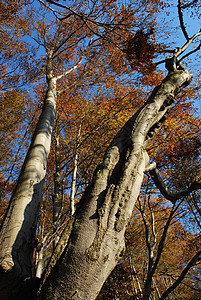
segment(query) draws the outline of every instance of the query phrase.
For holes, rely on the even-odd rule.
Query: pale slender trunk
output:
[[[9,276],[13,278],[12,283],[16,279],[16,283],[21,279],[32,275],[32,255],[34,246],[35,232],[38,213],[46,170],[47,161],[50,150],[51,138],[54,124],[56,105],[56,80],[49,75],[48,82],[48,86],[43,108],[38,122],[26,157],[16,186],[9,205],[6,215],[2,224],[0,235],[0,268],[8,274],[1,273],[0,299],[4,299],[9,291],[8,287],[5,286],[8,281]]]
[[[34,275],[38,278],[42,278],[41,277],[43,270],[44,262],[43,251],[43,247],[42,247],[37,254],[38,257],[37,258],[36,274]]]
[[[75,212],[75,199],[76,181],[77,174],[78,160],[78,152],[79,144],[81,129],[81,124],[80,124],[78,132],[76,144],[75,155],[73,163],[73,167],[72,182],[71,186],[70,203],[70,212],[71,216],[73,216]]]
[[[136,299],[140,299],[137,297],[138,291],[135,284],[135,280],[133,275],[131,275],[132,281],[132,285],[134,293],[134,297],[136,297]]]
[[[157,294],[158,300],[160,297],[160,292],[157,285],[155,280],[153,279],[152,278],[153,284],[154,286]]]
[[[55,147],[55,156],[56,170],[54,174],[54,185],[53,204],[53,231],[56,232],[56,236],[54,242],[54,249],[59,240],[59,237],[57,233],[59,226],[59,219],[61,212],[62,205],[61,200],[61,195],[60,176],[60,163],[59,144],[59,137],[58,128],[56,128],[55,139],[56,144]]]
[[[149,141],[154,137],[165,120],[168,111],[174,102],[175,95],[186,85],[190,82],[191,76],[185,69],[169,74],[161,84],[160,86],[156,87],[148,100],[145,104],[124,126],[116,136],[106,152],[104,160],[98,167],[95,172],[92,183],[88,186],[80,202],[80,207],[76,212],[76,218],[71,235],[69,239],[67,247],[62,258],[56,266],[57,272],[52,271],[40,295],[40,299],[88,299],[90,300],[95,299],[107,277],[118,262],[119,256],[124,247],[124,235],[126,227],[132,213],[133,207],[138,197],[143,179],[144,173],[148,168],[149,163],[145,149]]]
[[[39,225],[38,232],[38,236],[39,242],[37,246],[35,251],[36,253],[35,268],[35,272],[33,272],[35,276],[36,277],[40,279],[43,271],[44,264],[44,260],[43,245],[43,244],[45,240],[43,236],[44,226],[44,222],[41,222],[43,223]]]
[[[133,281],[134,279],[137,284],[137,291],[136,295],[139,295],[140,299],[142,295],[142,290],[138,276],[135,268],[135,263],[134,265],[133,259],[131,259],[130,255],[128,255],[130,267],[132,268],[134,274],[133,277]]]
[[[162,236],[161,236],[156,254],[154,259],[154,253],[153,253],[156,243],[156,239],[155,230],[153,230],[155,243],[154,248],[152,247],[151,246],[149,242],[147,242],[147,246],[149,254],[148,268],[147,273],[147,277],[144,284],[144,291],[143,300],[148,300],[151,294],[152,290],[152,280],[159,263],[164,247],[165,242],[167,234],[168,228],[169,230],[170,223],[174,214],[178,207],[179,206],[173,206],[171,210],[170,214],[164,227]],[[154,221],[154,215],[152,215],[152,221]],[[145,226],[146,231],[147,233],[146,223]]]
[[[75,212],[75,197],[76,181],[77,172],[78,158],[78,153],[76,153],[74,159],[74,164],[72,178],[71,190],[70,199],[70,212],[71,216],[73,216]]]

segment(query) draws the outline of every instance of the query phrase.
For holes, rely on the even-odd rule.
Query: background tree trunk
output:
[[[54,123],[56,104],[56,81],[52,78],[48,80],[48,87],[43,108],[35,131],[23,166],[14,192],[8,209],[1,227],[0,238],[0,266],[3,271],[0,275],[1,282],[0,291],[0,299],[8,299],[10,292],[14,292],[14,287],[11,288],[13,282],[16,287],[21,279],[32,276],[32,256],[35,245],[35,232],[40,201],[41,200],[43,184],[46,171],[47,160],[50,150],[51,139]],[[8,280],[12,278],[12,283]],[[8,289],[8,281],[10,287]]]
[[[56,169],[54,175],[54,185],[53,204],[53,233],[57,233],[56,234],[53,245],[54,245],[53,248],[55,248],[59,240],[58,231],[60,220],[59,220],[61,213],[62,208],[61,193],[60,173],[60,158],[59,147],[60,149],[59,140],[59,134],[58,127],[56,124],[55,133],[55,163]]]
[[[78,157],[79,143],[81,132],[81,123],[78,130],[78,131],[76,143],[75,153],[73,161],[73,165],[72,180],[71,188],[70,201],[70,212],[71,216],[73,216],[75,212],[75,201],[76,183],[77,172],[78,162]]]

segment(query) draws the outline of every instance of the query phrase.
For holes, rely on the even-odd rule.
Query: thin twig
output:
[[[187,41],[189,40],[189,37],[185,27],[184,22],[183,15],[181,7],[181,2],[182,1],[178,0],[178,12],[180,24],[181,29]]]
[[[196,265],[196,263],[200,261],[201,259],[201,251],[198,251],[194,256],[183,270],[181,273],[181,274],[175,282],[163,293],[160,299],[161,300],[166,299],[167,296],[178,286],[185,277],[188,272],[190,269],[191,268]]]

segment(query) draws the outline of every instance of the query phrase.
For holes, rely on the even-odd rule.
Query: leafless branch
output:
[[[184,46],[179,49],[178,50],[174,55],[177,57],[183,53],[190,45],[197,37],[201,35],[201,31],[199,31],[190,38],[189,37],[188,41],[183,45]]]
[[[61,20],[64,19],[59,17],[58,18],[57,14],[63,15],[61,13],[55,10],[50,6],[45,3],[44,1],[40,0],[38,0],[39,2],[47,8],[52,11],[55,16],[56,17]],[[65,19],[71,15],[73,14],[70,14],[66,16],[65,15]],[[49,2],[48,0],[47,2]]]
[[[82,63],[84,56],[84,55],[87,51],[93,41],[91,40],[88,45],[86,50],[82,53],[82,55],[80,59],[76,65],[70,69],[65,71],[61,74],[55,77],[56,80],[58,80],[62,78],[70,73],[76,69],[77,69],[78,66]]]
[[[201,290],[200,288],[197,288],[191,285],[186,283],[187,282],[181,282],[181,284],[187,287],[188,287],[193,290],[196,291],[200,292]],[[169,278],[174,280],[174,281],[178,279],[179,276],[178,275],[175,279],[175,276],[171,274],[167,274],[167,275]],[[201,280],[195,276],[195,279],[199,281]]]
[[[171,53],[174,52],[174,54],[169,57],[165,59],[155,63],[155,65],[158,65],[162,63],[166,63],[168,59],[169,60],[170,60],[174,58],[178,58],[191,44],[197,37],[201,35],[201,31],[199,31],[190,38],[189,37],[187,41],[181,48],[177,48],[173,51],[170,50],[169,52]],[[182,57],[179,61],[180,61],[192,54],[200,50],[201,45],[199,43],[199,46]]]
[[[178,12],[180,24],[180,26],[185,37],[188,42],[189,38],[189,37],[184,24],[183,15],[181,6],[181,2],[182,1],[178,0]]]
[[[167,234],[169,227],[174,215],[181,203],[181,200],[180,202],[176,207],[174,204],[171,210],[170,214],[166,223],[163,230],[163,234],[162,235],[158,246],[156,258],[152,269],[152,273],[151,276],[153,276],[155,272],[161,257],[161,255],[163,251]]]
[[[201,41],[198,47],[197,47],[193,50],[189,52],[181,58],[180,57],[180,61],[181,61],[192,54],[200,50],[201,46]]]
[[[56,15],[57,14],[61,14],[61,13],[55,10],[50,6],[45,3],[44,1],[40,0],[38,0],[41,4],[50,9],[59,20],[61,21],[67,18],[72,15],[73,15],[79,18],[83,22],[81,27],[84,25],[95,35],[99,37],[104,40],[108,41],[114,45],[119,49],[122,50],[120,46],[111,39],[93,29],[91,25],[94,25],[98,27],[101,27],[106,30],[106,32],[110,31],[111,32],[113,27],[117,28],[121,28],[126,26],[126,24],[121,23],[121,24],[113,22],[101,22],[86,15],[78,12],[69,6],[61,4],[52,0],[45,0],[49,3],[69,11],[69,13],[65,18],[65,16],[61,18]],[[114,34],[119,35],[115,31]]]
[[[113,26],[125,26],[125,24],[114,23],[110,23],[104,22],[96,21],[90,18],[82,13],[79,13],[69,6],[60,4],[61,3],[56,2],[52,0],[45,0],[48,2],[54,5],[65,9],[71,12],[70,13],[68,16],[72,15],[76,15],[78,17],[82,20],[84,21],[88,21],[95,24],[96,25],[104,27]],[[44,5],[48,8],[49,8],[54,12],[59,13],[59,12],[53,9],[42,1],[43,0],[38,0],[40,3]],[[66,18],[64,17],[61,20]]]
[[[142,217],[145,229],[146,241],[147,246],[149,255],[149,265],[150,267],[150,262],[153,258],[153,249],[151,243],[150,237],[149,226],[146,215],[144,209],[142,209],[142,208],[141,202],[138,197],[139,209],[140,213]]]
[[[201,210],[199,206],[199,199],[197,198],[195,193],[194,193],[190,196],[192,197],[187,197],[186,201],[189,207],[189,208],[193,215],[197,225],[201,230],[201,218],[200,220],[201,214]],[[198,216],[196,215],[198,214]],[[197,211],[197,214],[196,213]]]
[[[155,248],[157,240],[157,235],[155,229],[155,217],[152,206],[151,207],[150,199],[148,199],[148,206],[150,211],[151,217],[151,224],[153,239],[153,248]]]
[[[193,5],[198,2],[198,0],[194,0],[190,2],[185,4],[182,4],[181,7],[183,9],[190,7],[192,5]]]
[[[170,286],[162,295],[160,299],[160,300],[164,300],[181,282],[185,277],[189,270],[199,262],[201,261],[201,250],[197,252],[190,261],[181,273],[181,274],[175,282],[175,283]]]
[[[70,73],[76,69],[77,69],[77,68],[81,63],[83,59],[83,57],[81,57],[81,58],[77,64],[73,67],[71,69],[67,70],[61,74],[56,77],[55,79],[58,80],[62,78]]]
[[[174,193],[170,192],[168,188],[163,181],[157,169],[156,168],[149,171],[150,176],[151,174],[152,179],[157,187],[165,198],[168,200],[170,200],[173,204],[176,203],[177,200],[182,198],[190,194],[192,191],[201,189],[201,183],[196,181],[191,184],[187,189]]]
[[[84,24],[80,24],[82,25],[80,26],[76,29],[70,34],[60,42],[56,44],[53,50],[53,59],[61,54],[64,50],[60,50],[60,52],[59,49],[61,49],[72,36],[84,26]],[[87,35],[85,35],[79,40],[83,40]],[[79,42],[80,41],[76,42],[79,43]]]

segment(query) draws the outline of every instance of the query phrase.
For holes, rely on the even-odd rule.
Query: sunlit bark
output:
[[[75,212],[75,199],[76,181],[77,174],[78,160],[78,153],[79,143],[81,128],[81,124],[80,124],[77,137],[76,145],[75,154],[73,162],[73,166],[72,181],[71,187],[70,202],[70,210],[71,216],[73,216]]]
[[[163,81],[160,86],[156,87],[145,104],[124,126],[115,137],[106,152],[104,160],[96,169],[92,182],[88,187],[84,194],[76,214],[76,218],[70,238],[62,260],[56,267],[57,272],[53,271],[46,283],[45,287],[41,294],[40,299],[57,299],[61,297],[68,299],[95,299],[107,277],[115,266],[124,247],[124,237],[125,229],[131,215],[133,207],[139,194],[145,170],[149,168],[149,162],[145,149],[148,143],[155,135],[165,120],[168,111],[174,102],[176,94],[191,81],[191,76],[188,71],[183,69],[169,74]]]
[[[54,125],[55,112],[56,108],[56,83],[55,79],[50,77],[48,80],[48,86],[43,108],[36,128],[24,163],[20,174],[16,188],[14,192],[1,229],[0,236],[0,265],[2,270],[19,279],[31,276],[32,270],[32,255],[34,246],[35,232],[37,219],[42,192],[43,184],[45,176],[47,161],[50,150],[51,138]],[[3,280],[2,278],[0,290],[4,288],[2,284]],[[3,274],[1,277],[5,277]]]

